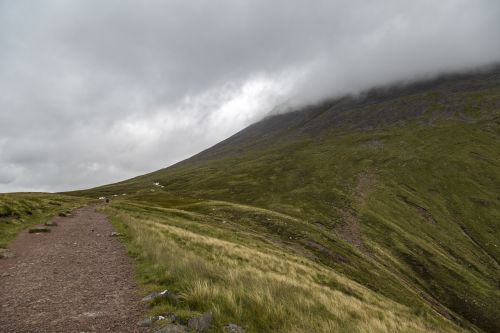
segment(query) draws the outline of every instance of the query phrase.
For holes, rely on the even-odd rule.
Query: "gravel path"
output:
[[[111,223],[101,214],[96,212],[94,207],[89,206],[77,210],[69,217],[58,217],[53,220],[59,225],[51,228],[53,232],[40,234],[30,234],[26,232],[20,234],[10,247],[15,255],[14,259],[0,259],[0,332],[142,332],[136,323],[146,316],[144,305],[140,303],[140,298],[133,274],[133,264],[124,247],[117,238],[109,236],[113,229]]]

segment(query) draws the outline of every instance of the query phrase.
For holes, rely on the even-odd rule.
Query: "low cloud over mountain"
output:
[[[496,1],[463,1],[459,0],[431,1],[200,1],[50,1],[40,2],[0,0],[0,191],[31,190],[57,191],[108,183],[167,166],[216,143],[266,114],[276,105],[296,106],[345,93],[355,93],[376,85],[428,77],[443,72],[467,70],[500,60],[500,4]]]

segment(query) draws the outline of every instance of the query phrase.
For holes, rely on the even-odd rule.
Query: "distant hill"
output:
[[[500,332],[500,269],[500,66],[479,72],[444,76],[430,81],[371,90],[361,95],[334,99],[298,110],[265,118],[211,148],[173,166],[126,181],[70,194],[96,197],[116,195],[109,211],[117,216],[126,211],[141,215],[144,220],[165,219],[164,224],[172,223],[172,214],[182,215],[184,222],[175,226],[230,242],[241,238],[247,246],[268,246],[315,263],[362,286],[372,293],[407,308],[415,318],[431,325],[429,330],[444,331],[464,330]],[[261,319],[235,315],[227,318],[245,320],[248,327],[262,328]],[[348,295],[357,293],[337,284],[323,282],[317,284]],[[131,236],[142,247],[136,226],[136,233]],[[223,260],[209,255],[199,260]],[[368,305],[366,298],[358,297],[356,301]],[[177,281],[181,290],[188,287]]]

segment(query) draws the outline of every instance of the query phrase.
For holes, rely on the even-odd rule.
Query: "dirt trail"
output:
[[[145,317],[145,311],[133,277],[133,264],[124,247],[117,238],[109,236],[113,229],[111,223],[103,215],[96,212],[94,207],[85,207],[75,211],[70,217],[58,217],[53,220],[59,224],[49,233],[37,234],[21,233],[9,248],[16,254],[14,258],[0,260],[0,332],[142,332],[136,323]]]

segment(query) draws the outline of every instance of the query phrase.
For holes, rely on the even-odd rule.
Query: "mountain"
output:
[[[251,332],[405,331],[500,331],[499,299],[500,179],[500,70],[499,66],[480,71],[444,76],[428,81],[374,89],[360,95],[333,99],[291,112],[269,116],[207,150],[168,168],[122,182],[68,194],[95,197],[106,196],[114,199],[105,210],[126,236],[130,251],[140,262],[138,272],[142,285],[172,288],[182,295],[181,301],[157,304],[156,311],[213,311],[218,329],[225,322],[239,322]]]

